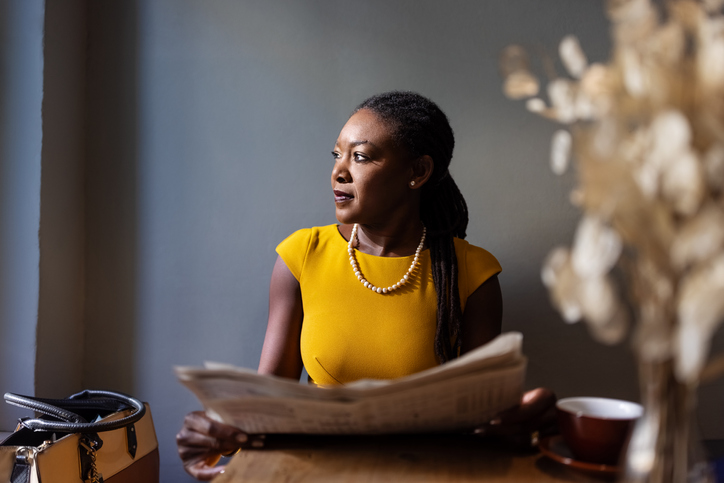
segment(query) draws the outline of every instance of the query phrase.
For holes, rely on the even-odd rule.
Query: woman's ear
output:
[[[428,155],[424,155],[413,161],[412,172],[412,177],[409,183],[410,189],[419,189],[428,181],[432,174],[434,169],[434,160]]]

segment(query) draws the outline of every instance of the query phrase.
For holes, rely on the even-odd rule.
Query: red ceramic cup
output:
[[[587,462],[610,465],[616,465],[626,442],[631,433],[634,423],[643,413],[642,406],[632,402],[613,399],[592,397],[575,397],[560,399],[556,405],[557,416],[560,429],[564,440],[576,459]]]

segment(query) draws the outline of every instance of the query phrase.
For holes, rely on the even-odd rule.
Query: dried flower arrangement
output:
[[[553,134],[550,162],[554,173],[564,173],[574,158],[578,184],[570,200],[584,211],[570,248],[554,248],[543,265],[542,277],[554,304],[567,322],[586,321],[593,336],[604,343],[618,343],[627,333],[630,311],[620,296],[625,293],[635,313],[634,349],[640,364],[669,364],[672,383],[687,388],[674,405],[682,406],[702,378],[712,377],[724,370],[724,358],[714,359],[705,370],[711,339],[724,318],[724,29],[723,0],[669,0],[663,7],[648,0],[608,0],[606,8],[611,22],[612,54],[608,63],[589,63],[576,37],[565,37],[560,44],[559,55],[569,77],[555,77],[547,83],[547,102],[539,96],[540,81],[532,74],[525,49],[514,45],[505,49],[500,59],[505,94],[512,99],[526,99],[526,109],[567,126]],[[640,468],[627,472],[631,481],[682,481],[686,469],[671,470],[672,465],[655,465],[640,452],[636,455]],[[624,291],[618,288],[610,271],[616,266],[621,268]],[[661,365],[658,371],[648,371],[648,377],[662,386]],[[665,416],[657,415],[656,431],[663,431]],[[638,443],[635,432],[631,445],[642,444],[645,431],[641,428]],[[667,425],[686,431],[685,424],[674,421]],[[668,397],[660,388],[660,400]]]
[[[626,271],[630,298],[638,312],[635,338],[640,358],[649,359],[675,358],[677,375],[683,382],[697,379],[703,366],[712,334],[724,317],[724,17],[721,13],[724,0],[669,2],[666,17],[648,0],[610,0],[607,9],[612,22],[613,48],[611,62],[589,64],[575,36],[563,38],[558,52],[570,78],[555,78],[547,84],[548,104],[538,96],[539,81],[530,71],[527,53],[520,46],[508,46],[500,59],[506,96],[515,99],[527,98],[527,109],[568,126],[552,136],[551,168],[557,175],[565,172],[574,151],[579,183],[570,200],[584,211],[571,249],[557,247],[545,262],[542,277],[555,305],[568,323],[584,319],[597,339],[609,343],[619,342],[626,333],[628,317],[609,272],[618,262]]]

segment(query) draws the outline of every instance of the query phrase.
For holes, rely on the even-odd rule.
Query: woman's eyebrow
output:
[[[376,149],[378,149],[378,147],[373,143],[368,140],[359,140],[357,141],[351,141],[348,146],[353,148],[362,145],[368,145]],[[336,149],[341,146],[339,142],[338,142],[336,143],[335,144],[334,149]]]
[[[374,144],[367,140],[362,140],[358,141],[353,141],[349,144],[354,147],[361,145],[366,144],[376,148],[375,144]]]

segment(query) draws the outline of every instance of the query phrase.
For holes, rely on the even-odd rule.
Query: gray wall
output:
[[[367,96],[389,89],[413,89],[434,99],[449,114],[458,142],[452,169],[472,212],[468,240],[492,251],[503,265],[504,330],[522,330],[529,361],[528,386],[548,385],[560,395],[597,395],[638,399],[635,371],[627,346],[606,347],[593,342],[582,325],[566,326],[551,308],[539,277],[541,261],[555,244],[569,244],[578,214],[567,202],[573,177],[556,178],[548,168],[549,139],[556,126],[527,113],[522,105],[503,98],[496,60],[501,49],[514,41],[554,56],[561,36],[576,33],[592,61],[607,58],[607,25],[600,2],[519,0],[456,1],[410,0],[114,0],[73,3],[72,15],[55,7],[61,0],[46,1],[46,94],[43,110],[43,208],[40,214],[40,311],[38,334],[38,393],[49,393],[77,386],[127,391],[151,402],[162,452],[162,482],[187,481],[175,452],[174,436],[185,413],[198,407],[192,396],[173,378],[172,365],[217,360],[256,368],[266,323],[268,285],[276,244],[297,228],[336,222],[329,183],[333,142],[353,107]],[[718,407],[724,392],[721,382],[701,392],[705,437],[724,437],[724,421]],[[60,375],[45,356],[56,336],[83,345],[65,351]],[[37,241],[33,252],[31,225],[17,246],[3,241],[3,247],[22,246],[30,251],[22,273],[37,273]],[[37,137],[38,85],[21,111],[30,117],[25,132]],[[0,337],[21,337],[16,326],[2,321]],[[3,173],[3,217],[10,205]],[[64,316],[58,327],[50,323],[55,308]],[[3,301],[3,314],[15,306]],[[76,303],[84,297],[83,316]],[[67,111],[69,126],[59,122]]]
[[[1,392],[10,391],[28,394],[34,393],[35,341],[37,322],[39,285],[39,247],[38,236],[40,212],[41,152],[42,127],[41,110],[43,95],[43,23],[44,1],[30,0],[19,2],[0,0],[0,296],[0,388]],[[0,430],[7,429],[7,421],[13,421],[23,413],[0,402]]]

